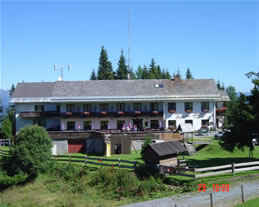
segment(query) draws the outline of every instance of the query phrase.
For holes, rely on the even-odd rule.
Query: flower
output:
[[[171,113],[175,113],[177,111],[173,110],[170,110],[167,112]]]

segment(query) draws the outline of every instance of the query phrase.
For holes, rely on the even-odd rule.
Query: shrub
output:
[[[146,147],[153,142],[152,141],[152,140],[150,136],[148,135],[147,135],[142,146],[141,153],[142,158],[143,156],[143,152]]]
[[[26,126],[20,130],[16,137],[15,145],[10,148],[10,155],[9,164],[11,165],[9,169],[9,173],[14,174],[21,172],[28,174],[30,178],[34,178],[41,172],[47,169],[51,155],[52,142],[48,135],[47,131],[43,128],[36,125],[31,126]]]

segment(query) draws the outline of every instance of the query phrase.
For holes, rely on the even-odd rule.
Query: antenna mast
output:
[[[128,79],[130,79],[130,69],[131,71],[130,64],[130,13],[131,9],[129,7],[128,12]]]
[[[54,70],[56,71],[60,70],[60,76],[58,78],[59,81],[62,81],[63,79],[63,71],[64,67],[62,65],[58,66],[56,65],[58,64],[54,64]],[[68,71],[72,70],[71,69],[71,64],[68,64]]]

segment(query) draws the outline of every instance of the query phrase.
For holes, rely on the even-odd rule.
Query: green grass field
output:
[[[42,175],[34,182],[19,186],[14,186],[2,192],[0,198],[0,207],[5,207],[17,206],[24,207],[37,206],[41,207],[50,206],[56,207],[65,206],[115,206],[124,205],[129,203],[152,199],[171,195],[174,193],[155,193],[150,197],[144,197],[140,199],[126,198],[126,197],[119,200],[109,196],[108,197],[96,188],[88,188],[81,192],[74,193],[73,190],[76,184],[76,183],[67,184],[54,179],[53,182],[47,175]],[[183,157],[187,160],[188,164],[195,165],[202,167],[216,166],[225,164],[245,162],[259,159],[259,146],[256,146],[253,159],[248,159],[249,152],[247,149],[243,151],[236,149],[233,153],[225,151],[221,148],[218,141],[212,139],[212,145],[209,145],[199,150],[196,155]],[[258,173],[258,171],[252,171],[248,172],[237,173],[235,177],[230,173],[223,176],[221,175],[207,178],[199,179],[195,183],[193,179],[179,176],[167,176],[168,183],[173,185],[178,183],[178,186],[194,185],[192,189],[198,187],[197,183],[207,183],[209,189],[212,182],[213,183],[227,183],[240,182],[244,179],[253,179],[253,174]],[[112,155],[109,159],[121,159],[142,162],[140,154],[140,151],[134,152],[133,150],[132,154],[118,155]],[[249,206],[253,207],[254,205],[259,199],[249,201],[241,207]],[[85,156],[85,154],[74,154],[72,155]],[[93,169],[92,173],[96,173],[97,171]],[[99,156],[91,156],[94,157],[101,157]]]
[[[242,204],[237,205],[236,207],[258,207],[259,205],[259,197],[249,200]]]

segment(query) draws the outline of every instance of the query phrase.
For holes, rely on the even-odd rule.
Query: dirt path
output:
[[[153,200],[129,205],[124,207],[175,207],[175,203],[179,207],[210,207],[210,193],[212,193],[213,201],[213,207],[231,207],[237,204],[242,202],[241,193],[241,184],[243,185],[245,200],[250,199],[254,197],[259,197],[259,181],[257,177],[253,179],[243,181],[239,183],[234,184],[230,184],[230,188],[229,192],[215,192],[211,189],[209,189],[205,192],[196,192],[177,195],[170,197]]]

